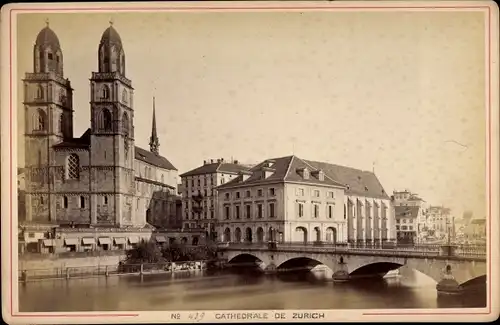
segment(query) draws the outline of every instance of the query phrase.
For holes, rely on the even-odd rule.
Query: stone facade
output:
[[[266,160],[249,171],[242,171],[237,178],[217,188],[219,203],[219,223],[217,230],[220,240],[226,242],[257,242],[274,241],[305,242],[354,242],[371,243],[395,240],[394,213],[390,199],[384,192],[374,174],[339,166],[303,160],[294,156]],[[355,182],[365,182],[363,189],[367,194],[361,195],[358,183],[352,186],[347,183],[354,177]],[[369,185],[371,190],[365,190]]]
[[[57,226],[99,227],[135,229],[143,228],[149,223],[173,227],[169,220],[177,221],[177,170],[168,160],[159,154],[153,104],[153,126],[149,151],[134,145],[134,112],[132,82],[126,77],[125,52],[119,35],[112,25],[105,30],[98,47],[98,71],[92,72],[90,82],[90,102],[91,126],[80,138],[73,138],[73,117],[72,88],[69,80],[64,78],[62,49],[55,33],[47,26],[38,34],[34,49],[34,71],[26,74],[24,79],[25,139],[25,217],[20,226],[37,224],[43,233]]]
[[[215,189],[218,185],[222,185],[238,176],[238,172],[242,170],[248,170],[248,167],[240,164],[236,161],[227,162],[221,159],[204,161],[202,166],[196,168],[181,175],[181,185],[183,226],[184,229],[200,228],[210,232],[215,231],[215,224],[217,220],[217,193]]]

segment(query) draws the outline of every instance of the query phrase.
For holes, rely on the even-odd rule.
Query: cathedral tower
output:
[[[127,225],[140,225],[132,217],[133,196],[135,192],[135,186],[133,168],[135,155],[133,120],[134,116],[133,105],[133,90],[131,81],[126,76],[125,54],[121,39],[111,21],[110,26],[103,32],[98,49],[98,71],[92,73],[91,83],[91,150],[90,163],[92,170],[92,189],[93,195],[92,214],[92,223],[98,225],[120,226]]]
[[[33,50],[33,72],[25,74],[24,82],[25,144],[26,190],[26,218],[28,222],[50,223],[55,221],[55,201],[52,194],[54,184],[55,168],[53,145],[61,142],[65,139],[72,137],[73,131],[72,89],[69,80],[64,78],[63,67],[63,55],[59,40],[47,21],[47,26],[41,30],[37,36]]]

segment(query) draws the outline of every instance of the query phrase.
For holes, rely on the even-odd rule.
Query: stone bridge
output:
[[[412,250],[401,251],[397,250],[367,249],[330,249],[309,247],[307,251],[297,248],[274,248],[243,246],[233,247],[227,246],[220,248],[219,256],[230,264],[243,264],[248,263],[259,265],[266,273],[271,273],[302,268],[311,268],[321,264],[332,270],[334,281],[346,281],[361,277],[383,276],[390,271],[405,266],[423,273],[437,282],[437,289],[439,293],[459,293],[470,284],[485,282],[487,265],[485,256],[445,256],[435,253],[431,254]]]

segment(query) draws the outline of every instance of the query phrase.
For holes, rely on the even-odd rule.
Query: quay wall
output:
[[[18,270],[36,270],[63,269],[71,267],[88,267],[103,266],[101,267],[112,266],[117,267],[120,261],[122,261],[126,256],[124,252],[123,254],[108,256],[97,256],[75,257],[46,257],[37,259],[33,258],[28,259],[20,258],[18,262]]]

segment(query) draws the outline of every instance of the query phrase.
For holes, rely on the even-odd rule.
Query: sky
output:
[[[46,18],[59,38],[64,58],[64,73],[74,87],[74,136],[79,137],[90,125],[90,73],[97,70],[97,49],[102,34],[112,21],[122,40],[126,56],[126,72],[134,87],[135,144],[147,149],[151,131],[152,97],[156,96],[156,114],[161,154],[169,159],[181,174],[202,164],[205,159],[232,158],[248,163],[294,154],[303,159],[329,162],[375,172],[387,192],[404,188],[416,192],[430,204],[449,206],[458,218],[466,210],[471,210],[476,218],[485,216],[485,104],[485,49],[484,14],[480,12],[341,12],[202,12],[19,14],[17,26],[17,83],[20,90],[24,73],[33,71],[33,46],[38,32],[45,27]],[[18,134],[23,135],[22,90],[18,94]],[[24,151],[19,149],[19,165],[23,165]],[[22,136],[17,143],[22,149]]]

